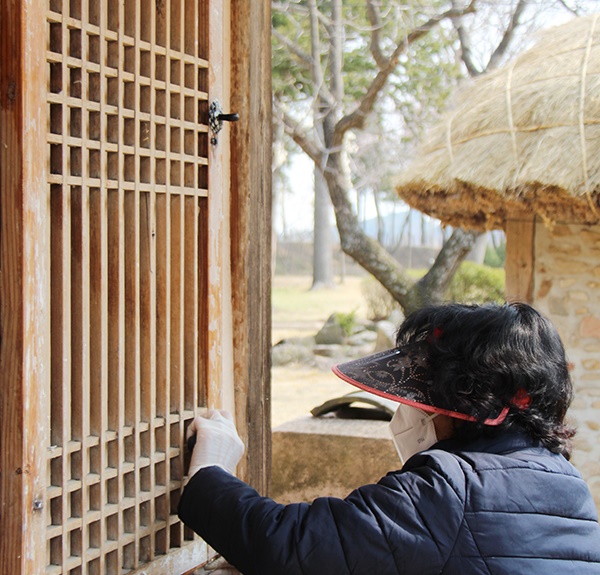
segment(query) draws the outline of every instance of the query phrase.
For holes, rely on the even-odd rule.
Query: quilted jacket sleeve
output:
[[[245,575],[380,574],[404,574],[440,572],[452,548],[463,517],[462,491],[447,476],[428,466],[423,466],[406,473],[390,473],[376,485],[364,486],[350,494],[346,499],[320,498],[309,504],[282,505],[261,496],[251,487],[216,466],[202,469],[191,479],[182,496],[179,507],[180,518]]]

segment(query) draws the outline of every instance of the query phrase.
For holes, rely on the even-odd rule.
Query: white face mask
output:
[[[418,408],[402,404],[400,404],[390,422],[390,428],[395,446],[399,456],[402,465],[413,455],[427,449],[436,443],[437,439],[433,419],[439,414],[435,413],[432,414]]]

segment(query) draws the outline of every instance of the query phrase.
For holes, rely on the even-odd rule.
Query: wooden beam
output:
[[[271,118],[270,5],[269,0],[232,0],[232,80],[231,109],[240,114],[240,121],[231,128],[231,242],[236,398],[237,422],[245,422],[246,429],[241,431],[247,438],[247,454],[240,471],[246,480],[263,493],[267,491],[270,466],[270,403],[271,287]]]
[[[230,203],[229,144],[229,125],[218,134],[218,143],[209,145],[208,158],[208,179],[209,183],[208,206],[208,227],[209,231],[208,262],[208,345],[207,402],[209,408],[223,408],[233,412],[234,397],[231,379],[232,359],[231,272],[229,257],[230,225],[228,217]],[[230,84],[231,33],[230,24],[231,6],[229,0],[209,0],[209,35],[208,42],[209,64],[209,103],[217,99],[226,112],[229,106]]]
[[[533,303],[534,285],[534,255],[535,221],[533,214],[523,212],[512,214],[506,221],[506,261],[505,265],[506,279],[506,300]]]
[[[0,574],[9,575],[45,572],[45,529],[47,517],[45,509],[46,453],[49,442],[49,300],[49,197],[46,174],[46,129],[45,42],[39,40],[46,37],[45,3],[34,0],[2,0],[0,6],[0,352]]]

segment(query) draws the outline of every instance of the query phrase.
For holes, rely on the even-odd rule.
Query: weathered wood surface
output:
[[[2,0],[0,7],[0,379],[0,574],[7,575],[43,572],[44,559],[46,514],[44,493],[46,484],[46,446],[48,442],[49,322],[49,208],[45,182],[46,166],[40,159],[40,151],[45,149],[46,125],[45,85],[28,79],[45,77],[44,43],[36,40],[45,36],[44,3],[32,0]]]
[[[506,223],[506,262],[505,266],[506,280],[506,297],[508,301],[522,301],[528,303],[533,303],[534,291],[534,248],[535,226],[533,214],[525,213],[513,213]]]
[[[250,2],[243,0],[232,0],[232,85],[231,102],[232,110],[240,114],[240,120],[232,129],[231,161],[232,185],[231,215],[232,229],[233,311],[237,421],[246,427],[241,430],[247,438],[247,452],[242,471],[244,477],[261,492],[267,493],[270,468],[270,419],[271,277],[270,261],[271,255],[271,104],[270,3],[265,0]]]

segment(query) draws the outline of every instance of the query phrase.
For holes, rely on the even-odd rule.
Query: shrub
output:
[[[497,268],[504,267],[506,258],[506,243],[502,242],[496,249],[494,246],[488,244],[485,255],[483,263],[488,266]]]
[[[345,335],[348,336],[352,334],[354,329],[357,324],[356,314],[356,310],[348,313],[336,312],[334,315],[336,322],[342,329]]]
[[[445,294],[445,300],[466,303],[479,303],[494,302],[503,303],[505,299],[505,273],[504,268],[492,267],[471,262],[463,262],[451,282]],[[376,321],[388,318],[394,310],[401,310],[400,306],[373,276],[369,276],[361,283],[361,290],[369,312],[369,320]],[[416,279],[422,275],[420,271],[414,273]]]
[[[505,299],[505,273],[503,268],[494,268],[472,262],[463,262],[452,280],[450,285],[446,293],[446,300],[464,303],[478,303],[495,302],[502,303]]]

